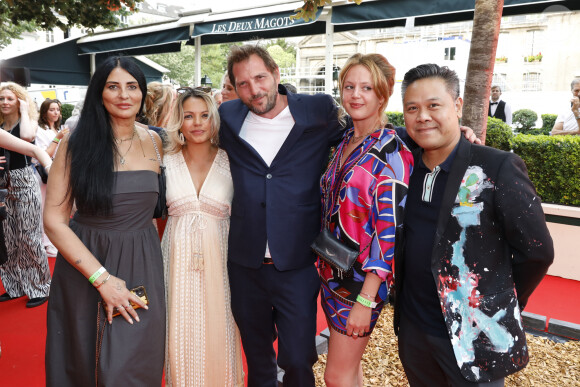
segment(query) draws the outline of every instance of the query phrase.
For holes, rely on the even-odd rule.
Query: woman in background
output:
[[[49,180],[44,214],[46,232],[59,251],[55,265],[47,314],[46,377],[47,386],[159,386],[162,380],[165,337],[165,303],[163,279],[163,265],[159,239],[151,220],[159,197],[158,181],[161,141],[156,133],[136,126],[135,119],[143,108],[147,88],[144,73],[130,58],[109,56],[96,70],[90,82],[78,126],[69,138],[64,139],[56,156]],[[148,307],[142,299],[128,290],[142,285],[149,301]],[[73,201],[78,209],[71,221],[70,216]],[[120,317],[112,318],[118,312]]]
[[[4,175],[0,184],[7,185],[7,177],[9,178],[8,193],[5,203],[8,215],[3,224],[8,260],[4,265],[0,266],[0,277],[6,292],[0,296],[0,302],[8,301],[25,295],[29,298],[26,307],[37,307],[47,301],[50,287],[50,272],[45,248],[42,242],[42,212],[40,187],[29,156],[16,152],[11,152],[1,149],[2,156],[9,156],[5,167],[8,171]],[[37,127],[37,112],[30,97],[22,86],[8,81],[0,86],[0,128],[16,137],[31,142],[35,139]]]
[[[68,133],[68,129],[61,128],[61,103],[56,99],[46,99],[41,105],[35,144],[48,153],[51,158],[55,156],[60,140]],[[55,247],[45,234],[43,234],[43,243],[49,257],[55,257],[57,253],[57,249]],[[42,200],[43,205],[44,204],[46,193],[46,183],[40,182]]]
[[[230,80],[228,73],[226,72],[223,77],[221,82],[222,88],[221,92],[222,96],[222,103],[227,101],[234,100],[239,98],[235,89]]]
[[[168,143],[164,160],[167,170],[167,204],[169,208],[169,216],[162,242],[165,269],[168,319],[166,382],[169,386],[221,387],[243,386],[240,336],[231,313],[229,283],[227,271],[227,243],[233,187],[228,158],[224,150],[218,148],[219,115],[212,96],[196,89],[180,89],[175,110],[167,129]]]
[[[325,374],[326,386],[364,386],[361,359],[372,331],[388,296],[388,290],[393,280],[392,267],[394,255],[395,235],[401,229],[404,204],[413,162],[412,154],[394,131],[392,125],[387,126],[385,110],[393,91],[395,70],[383,56],[378,54],[354,54],[346,63],[339,75],[340,94],[342,105],[352,120],[354,126],[345,132],[343,139],[336,149],[328,168],[321,178],[323,225],[345,245],[360,252],[352,270],[352,276],[341,273],[320,259],[319,271],[321,280],[321,303],[331,330]]]
[[[38,129],[36,135],[36,144],[47,152],[51,157],[55,156],[60,140],[68,133],[68,129],[61,128],[61,122],[62,118],[61,113],[61,102],[55,99],[47,99],[41,104],[38,122]]]
[[[223,101],[222,91],[216,91],[213,95],[213,97],[216,103],[216,105],[219,109],[219,107]]]

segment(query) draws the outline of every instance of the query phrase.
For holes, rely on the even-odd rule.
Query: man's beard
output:
[[[266,93],[267,101],[266,106],[262,108],[256,106],[251,103],[253,99],[262,97],[265,94],[258,94],[257,96],[253,96],[249,103],[246,104],[250,110],[254,113],[258,115],[262,115],[267,113],[273,109],[276,105],[276,99],[277,101],[278,92],[276,88],[272,93]]]

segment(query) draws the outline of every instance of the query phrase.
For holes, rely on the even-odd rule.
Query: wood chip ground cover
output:
[[[506,387],[526,387],[530,386],[553,387],[580,387],[580,341],[571,341],[564,343],[557,343],[551,340],[527,334],[527,338],[530,352],[530,361],[527,367],[523,370],[506,378]],[[369,387],[390,386],[396,387],[408,385],[397,351],[397,339],[393,332],[392,325],[392,308],[388,305],[383,311],[369,342],[363,359],[364,385]],[[316,379],[316,386],[325,386],[323,377],[326,360],[326,354],[322,354],[314,367]]]

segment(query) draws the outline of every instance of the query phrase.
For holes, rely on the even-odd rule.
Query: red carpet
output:
[[[25,307],[28,298],[24,297],[17,300],[0,303],[0,340],[2,351],[0,359],[0,385],[15,387],[37,387],[44,386],[44,354],[46,330],[46,304],[36,308],[29,309]],[[578,296],[580,292],[580,281],[569,280],[558,277],[547,276],[533,294],[529,301],[526,311],[556,319],[580,324],[580,308],[578,308]],[[318,317],[318,332],[326,329],[326,322],[319,306]],[[55,258],[50,258],[49,262],[52,272],[54,265]],[[0,282],[0,295],[5,292]]]
[[[530,298],[524,311],[545,316],[549,319],[555,319],[577,324],[580,324],[580,302],[577,297],[580,297],[580,281],[576,281],[553,276],[546,276]]]
[[[29,298],[23,297],[19,299],[0,303],[0,342],[2,353],[0,359],[0,386],[21,387],[40,387],[45,385],[44,378],[45,371],[44,358],[46,331],[46,312],[47,304],[31,309],[24,307]],[[326,321],[319,305],[318,318],[318,333],[326,328]],[[55,258],[49,258],[51,274],[54,268]],[[0,294],[4,294],[4,289],[0,281]],[[244,356],[244,368],[246,368]]]

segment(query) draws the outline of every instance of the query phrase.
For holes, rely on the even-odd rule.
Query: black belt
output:
[[[263,261],[263,264],[272,264],[274,263],[272,258],[268,257],[265,257]]]

